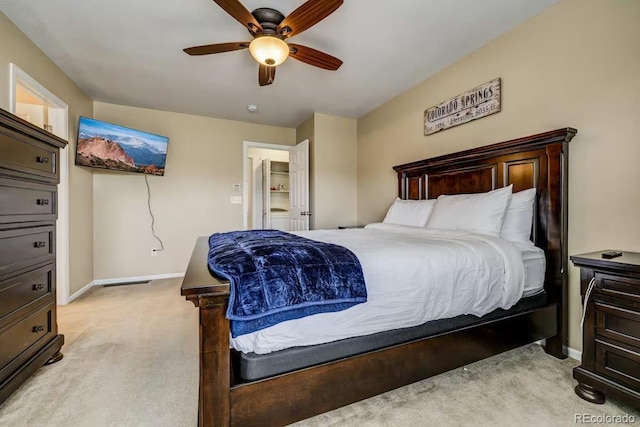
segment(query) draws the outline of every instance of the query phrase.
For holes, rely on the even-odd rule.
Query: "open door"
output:
[[[290,231],[300,231],[309,230],[309,217],[311,213],[309,209],[309,140],[305,140],[290,149],[289,179],[290,197]]]

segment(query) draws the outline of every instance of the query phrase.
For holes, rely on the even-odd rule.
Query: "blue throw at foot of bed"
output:
[[[355,254],[342,246],[319,242],[277,230],[254,230],[212,234],[209,239],[208,264],[214,273],[230,280],[230,295],[227,318],[231,320],[231,332],[233,337],[253,332],[287,320],[295,319],[318,313],[339,311],[366,301],[367,295],[361,265]]]

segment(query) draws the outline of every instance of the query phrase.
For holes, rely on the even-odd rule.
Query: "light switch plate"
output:
[[[233,184],[233,192],[240,192],[241,190],[241,184]]]
[[[230,200],[231,202],[231,204],[241,204],[242,202],[242,198],[239,196],[231,196]]]

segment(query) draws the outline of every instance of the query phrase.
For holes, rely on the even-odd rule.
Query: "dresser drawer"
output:
[[[10,369],[8,365],[11,362],[20,363],[21,358],[14,360],[24,353],[24,357],[29,357],[32,349],[37,349],[43,343],[52,338],[55,334],[56,325],[54,320],[55,306],[50,304],[31,314],[18,322],[14,323],[0,332],[0,369],[8,368],[12,371],[13,365]]]
[[[618,381],[636,390],[640,390],[640,349],[621,344],[615,344],[599,339],[595,339],[596,355],[596,371],[608,377]]]
[[[55,289],[55,264],[49,264],[49,265],[30,271],[0,282],[0,321],[13,314],[18,314],[21,308],[42,299],[52,295]]]
[[[55,256],[55,226],[38,227],[0,231],[0,275],[22,268],[49,260],[53,260]]]
[[[0,166],[9,170],[41,176],[57,182],[58,180],[56,165],[57,157],[59,150],[55,147],[24,142],[22,136],[5,128],[0,128],[0,151],[2,155],[0,159]]]
[[[618,298],[629,301],[640,303],[640,278],[636,278],[628,275],[623,277],[618,275],[596,272],[595,276],[596,280],[596,291],[600,294]]]
[[[56,209],[56,187],[7,179],[0,178],[0,222],[6,223],[43,220],[55,220],[57,216]]]

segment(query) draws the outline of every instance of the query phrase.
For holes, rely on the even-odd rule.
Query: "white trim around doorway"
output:
[[[70,277],[69,266],[69,150],[68,146],[59,150],[60,180],[58,187],[58,198],[57,202],[58,214],[56,233],[56,258],[57,262],[56,271],[56,297],[58,306],[70,303],[69,292],[69,283]],[[16,113],[16,85],[20,84],[42,97],[49,103],[64,111],[59,126],[59,131],[55,134],[68,142],[68,105],[12,62],[10,68],[9,108],[11,113]]]

